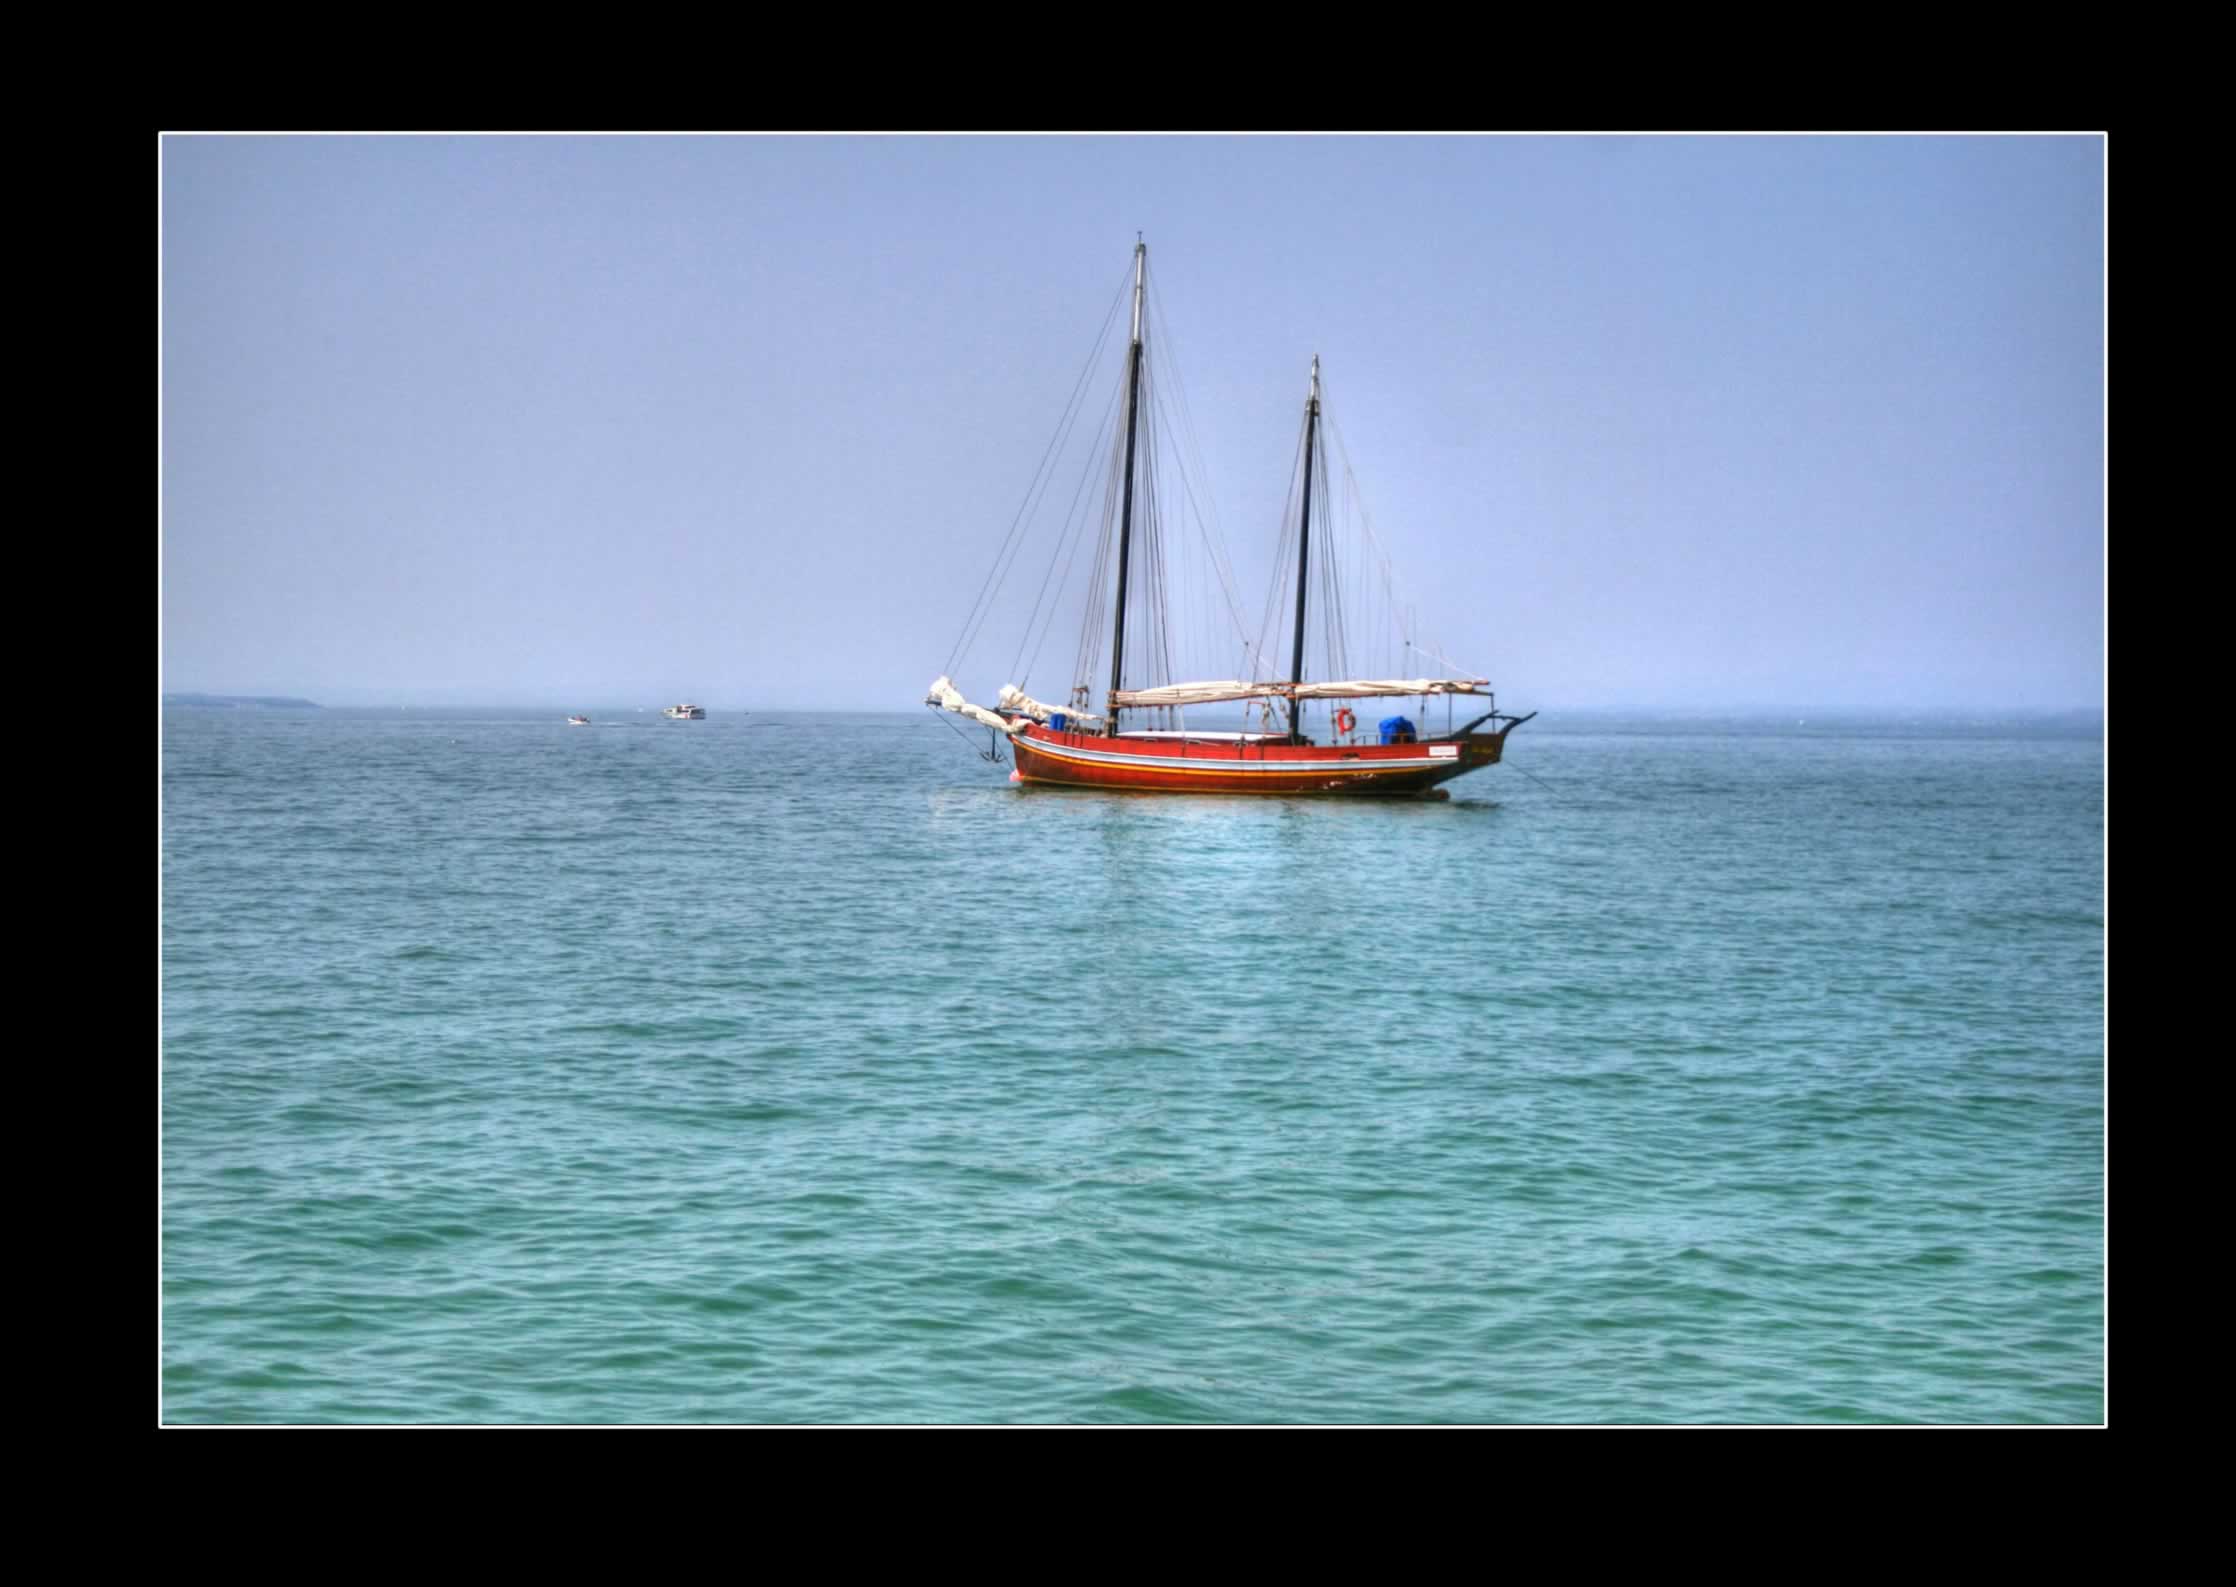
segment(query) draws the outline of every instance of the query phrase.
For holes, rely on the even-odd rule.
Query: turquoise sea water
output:
[[[1894,724],[1532,723],[1442,805],[1088,795],[1015,789],[929,715],[561,721],[553,712],[168,712],[162,725],[162,1414],[170,1421],[2097,1421],[2104,1410],[2103,747],[2096,735]]]

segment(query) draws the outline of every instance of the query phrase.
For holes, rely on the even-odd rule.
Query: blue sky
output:
[[[210,138],[163,143],[163,685],[172,689],[303,694],[332,703],[553,703],[908,709],[947,658],[1142,230],[1246,611],[1264,602],[1310,356],[1316,353],[1372,519],[1441,648],[1494,680],[1509,707],[2083,707],[2101,700],[2104,539],[2103,153],[2099,138],[1306,139]],[[957,680],[981,699],[999,685],[1013,646],[989,642]],[[1067,611],[1032,688],[1060,696],[1076,617]],[[1029,586],[988,627],[1022,627]]]

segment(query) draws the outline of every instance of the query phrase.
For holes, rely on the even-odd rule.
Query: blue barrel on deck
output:
[[[1379,727],[1379,742],[1385,745],[1417,742],[1416,725],[1402,715],[1380,720]]]
[[[1066,730],[1066,714],[1061,712],[1050,712],[1048,724],[1053,731],[1062,732]]]

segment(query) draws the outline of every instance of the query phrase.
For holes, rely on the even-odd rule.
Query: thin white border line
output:
[[[484,129],[185,129],[160,131],[159,138],[185,137],[434,138],[934,138],[1289,138],[1648,139],[1897,138],[1971,139],[2108,137],[2108,129],[1951,130],[1947,129],[1710,129],[1605,131],[1565,129],[1466,130],[1462,129],[1174,129],[1151,130],[1077,129],[587,129],[494,130]]]

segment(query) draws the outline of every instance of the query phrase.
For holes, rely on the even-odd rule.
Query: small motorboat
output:
[[[566,719],[568,725],[579,726],[591,725],[589,717],[578,715],[571,715]]]

